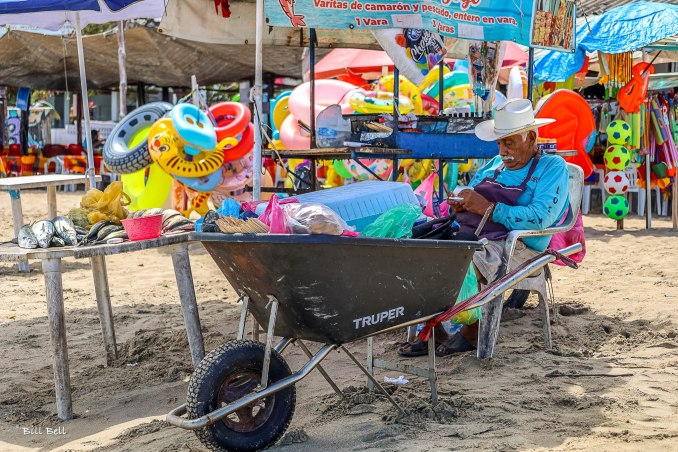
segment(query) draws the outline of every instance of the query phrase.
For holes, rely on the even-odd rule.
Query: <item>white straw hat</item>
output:
[[[475,133],[478,138],[484,141],[495,141],[499,139],[526,131],[537,129],[542,126],[555,122],[555,119],[547,118],[535,118],[531,101],[526,99],[513,99],[505,102],[494,109],[494,119],[482,122],[475,127]]]

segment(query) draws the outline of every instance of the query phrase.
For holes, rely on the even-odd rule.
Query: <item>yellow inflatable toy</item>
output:
[[[130,196],[131,200],[129,207],[131,211],[162,207],[170,193],[172,182],[171,176],[162,170],[156,163],[152,163],[149,167],[140,170],[133,173],[121,175],[121,180],[123,184],[125,193]],[[147,139],[150,130],[150,126],[141,130],[134,135],[130,141],[129,146],[134,147]],[[148,177],[146,177],[146,171],[148,171]]]
[[[383,92],[368,91],[359,89],[354,91],[350,94],[349,101],[350,106],[357,112],[365,114],[372,114],[393,113],[393,94],[389,92]],[[399,110],[401,114],[406,114],[413,111],[414,107],[412,102],[407,96],[399,95]]]
[[[415,114],[419,115],[424,114],[422,97],[419,88],[403,76],[399,76],[399,92],[400,94],[408,97],[412,102]],[[379,78],[378,85],[380,89],[393,93],[395,82],[393,73]]]
[[[290,113],[288,106],[289,96],[287,96],[279,99],[275,104],[272,116],[274,127],[275,125],[275,130],[280,130],[282,124],[285,119]]]
[[[170,118],[162,118],[154,123],[150,131],[148,140],[150,156],[167,173],[177,176],[194,178],[208,175],[218,170],[224,162],[223,145],[228,144],[237,144],[237,139],[224,139],[215,150],[209,152],[201,151],[194,155],[190,155],[185,152],[184,143],[180,138],[174,127]],[[224,143],[228,140],[232,140],[236,143]]]
[[[427,74],[422,82],[418,87],[419,91],[422,92],[428,87],[438,83],[439,79],[439,67],[434,67]],[[445,65],[444,64],[443,69],[444,75],[450,72],[449,66]]]

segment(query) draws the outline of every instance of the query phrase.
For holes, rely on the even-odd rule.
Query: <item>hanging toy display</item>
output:
[[[630,183],[629,179],[623,171],[609,171],[605,176],[603,182],[604,187],[606,191],[612,195],[622,195],[628,190]]]
[[[614,220],[621,220],[628,214],[629,210],[629,204],[627,200],[624,196],[619,195],[609,196],[606,201],[603,208],[603,212],[610,218]]]
[[[469,81],[473,92],[482,101],[482,108],[475,107],[476,112],[481,111],[486,115],[491,115],[492,108],[494,101],[494,88],[497,82],[505,50],[505,44],[501,41],[483,41],[469,43],[468,58]]]
[[[628,142],[631,137],[631,128],[628,123],[622,120],[614,120],[607,126],[606,131],[608,138],[608,143],[615,145],[624,145]]]
[[[610,170],[622,171],[630,164],[631,155],[627,148],[621,145],[610,145],[606,150],[604,154],[604,162],[607,169]]]

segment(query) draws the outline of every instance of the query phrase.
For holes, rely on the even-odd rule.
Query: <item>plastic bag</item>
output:
[[[570,231],[558,233],[553,235],[549,244],[549,248],[557,251],[577,243],[582,243],[582,249],[583,250],[568,257],[578,263],[582,262],[586,254],[585,235],[582,214],[580,212],[574,225]],[[555,260],[553,264],[564,266],[566,265],[560,260]]]
[[[415,222],[421,214],[421,210],[419,206],[408,204],[403,204],[395,207],[381,214],[373,223],[366,227],[362,234],[363,237],[398,238],[408,238],[412,236],[412,229]]]
[[[279,204],[278,196],[274,194],[270,199],[264,212],[258,219],[271,228],[270,229],[270,233],[274,233],[285,234],[289,232],[286,216],[281,205]]]
[[[354,231],[343,219],[330,208],[322,204],[316,203],[296,203],[283,205],[283,209],[288,218],[288,225],[293,233],[315,234],[341,235],[346,231]]]
[[[426,203],[423,213],[432,218],[436,217],[433,207],[433,200],[435,191],[435,181],[436,173],[431,173],[417,188],[414,192],[416,196],[423,198]],[[439,217],[443,217],[449,215],[449,205],[444,200],[439,206]]]
[[[231,198],[226,198],[223,202],[217,211],[220,215],[227,216],[238,218],[241,211],[241,207],[239,203],[235,200]]]
[[[476,274],[472,264],[471,264],[466,274],[459,294],[455,303],[456,304],[469,298],[478,293],[478,284]],[[481,307],[477,307],[470,310],[462,312],[450,319],[449,322],[455,324],[471,325],[477,322],[481,316]]]
[[[131,201],[130,197],[123,191],[123,184],[119,180],[110,184],[103,192],[95,188],[88,190],[81,200],[80,206],[88,212],[88,220],[90,224],[94,224],[102,220],[112,220],[119,224],[121,219],[127,218],[128,212],[125,206],[129,205]]]

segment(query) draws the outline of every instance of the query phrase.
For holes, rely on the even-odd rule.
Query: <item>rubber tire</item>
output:
[[[122,152],[113,148],[113,139],[122,129],[126,119],[125,118],[117,124],[111,132],[103,150],[103,157],[106,165],[111,172],[119,174],[130,174],[145,168],[153,162],[148,149],[148,144],[146,140],[133,148],[126,151]],[[156,115],[158,119],[162,118],[172,109],[173,105],[166,102],[152,102],[133,110],[130,114],[138,115],[146,113]]]
[[[201,362],[189,381],[187,400],[187,414],[190,419],[198,418],[216,409],[215,400],[223,381],[235,371],[245,368],[250,368],[254,365],[260,371],[263,363],[265,348],[263,344],[249,340],[233,340],[225,343],[208,354]],[[194,432],[201,443],[212,451],[254,451],[267,448],[276,443],[289,427],[295,410],[296,400],[296,387],[292,385],[275,393],[275,399],[270,417],[263,425],[253,432],[236,432],[230,429],[221,421]],[[272,349],[269,374],[269,385],[292,374],[289,367],[280,354]]]

